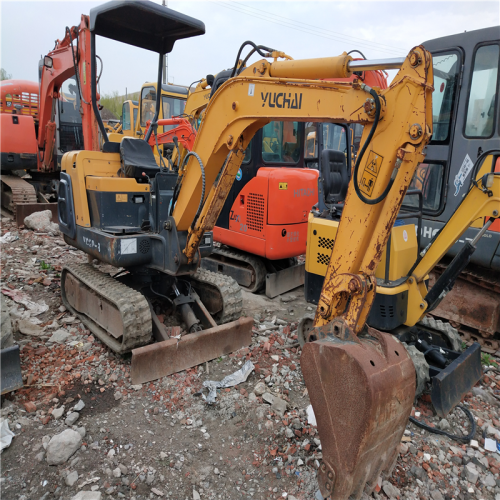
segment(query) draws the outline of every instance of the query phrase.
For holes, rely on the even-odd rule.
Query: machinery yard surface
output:
[[[298,319],[314,309],[304,301],[302,288],[274,299],[244,292],[244,313],[255,318],[251,345],[233,354],[138,387],[130,383],[130,358],[116,356],[62,307],[59,284],[61,265],[88,261],[85,254],[66,245],[60,235],[17,229],[13,221],[3,217],[2,236],[9,232],[14,240],[1,245],[2,290],[13,324],[15,342],[20,345],[24,388],[5,397],[1,413],[16,436],[2,454],[1,490],[3,499],[67,499],[132,498],[213,499],[267,498],[312,499],[318,487],[316,475],[322,456],[321,443],[315,426],[308,421],[309,396],[301,374],[296,333]],[[476,443],[464,444],[419,429],[408,422],[393,475],[379,484],[372,498],[471,499],[498,500],[500,496],[500,453],[485,450],[485,437],[500,442],[499,400],[500,372],[487,370],[485,377],[463,400],[477,421]],[[467,417],[457,408],[443,421],[433,414],[426,394],[414,404],[414,414],[421,420],[454,434],[469,434]],[[208,406],[200,392],[207,396],[203,381],[219,381],[240,368],[247,359],[256,366],[246,381],[232,388],[218,389],[216,403]],[[482,358],[488,364],[495,358]]]

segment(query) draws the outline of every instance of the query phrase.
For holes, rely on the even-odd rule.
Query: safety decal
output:
[[[242,179],[242,172],[241,168],[240,168],[237,173],[235,177],[236,180],[239,181]]]
[[[248,95],[250,96],[254,96],[255,86],[255,84],[251,83],[250,85],[249,83]]]
[[[375,183],[380,171],[383,161],[383,157],[373,151],[370,151],[367,162],[364,169],[361,180],[360,185],[360,191],[367,195],[371,197]]]
[[[454,185],[456,189],[454,196],[457,196],[465,182],[465,181],[472,169],[474,164],[467,153],[460,168],[460,169],[455,177],[454,181]]]
[[[137,252],[137,238],[133,238],[129,239],[121,239],[120,244],[121,255],[132,254],[138,253]]]
[[[127,194],[116,194],[116,202],[127,202]]]
[[[285,182],[280,182],[279,185],[279,190],[287,190],[288,188],[288,184]]]
[[[408,240],[408,235],[406,230],[403,230],[403,239],[406,243]]]

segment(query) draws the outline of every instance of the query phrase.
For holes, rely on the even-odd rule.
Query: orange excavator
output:
[[[1,160],[2,182],[2,205],[15,213],[19,222],[33,211],[48,208],[57,213],[56,205],[49,202],[56,201],[61,158],[66,151],[80,149],[99,150],[99,140],[94,112],[90,104],[90,80],[86,75],[90,75],[90,50],[88,16],[82,16],[80,24],[66,29],[64,39],[55,41],[55,47],[39,63],[40,84],[25,81],[9,80],[1,82]],[[14,175],[14,171],[24,171],[30,175],[27,179]],[[82,122],[82,114],[88,114],[91,119]],[[41,207],[37,202],[47,204]]]

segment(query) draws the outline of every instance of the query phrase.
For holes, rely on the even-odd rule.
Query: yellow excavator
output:
[[[96,57],[91,60],[91,86],[92,116],[83,119],[96,120],[104,140],[102,151],[77,151],[64,154],[59,192],[59,225],[67,243],[118,269],[114,277],[104,274],[90,264],[64,266],[60,277],[63,302],[102,341],[117,353],[132,352],[132,383],[148,382],[250,344],[253,318],[242,318],[241,292],[233,279],[199,269],[201,258],[213,251],[212,231],[255,131],[273,120],[364,124],[363,154],[359,154],[338,228],[335,245],[312,331],[318,340],[304,344],[302,366],[318,423],[325,458],[318,477],[322,494],[337,499],[357,498],[374,487],[379,473],[390,469],[411,410],[415,389],[415,368],[403,345],[393,335],[364,328],[378,286],[374,276],[404,196],[432,133],[432,63],[430,54],[421,46],[416,47],[401,61],[354,61],[347,55],[317,59],[295,60],[283,53],[254,44],[248,57],[257,51],[263,59],[237,72],[216,90],[202,114],[192,150],[179,155],[172,170],[157,164],[148,140],[159,122],[160,94],[156,92],[155,113],[143,140],[124,136],[119,144],[109,141],[96,106]],[[204,34],[204,23],[149,1],[116,1],[91,9],[89,19],[91,52],[95,54],[96,34],[156,52],[159,58],[158,82],[161,86],[163,55],[171,51],[176,40]],[[355,70],[401,68],[389,88],[382,90],[356,82],[343,84],[319,79],[349,77]],[[159,321],[162,313],[183,322],[184,333]],[[411,285],[409,293],[424,293],[420,284]],[[492,189],[488,177],[481,186],[487,189]]]

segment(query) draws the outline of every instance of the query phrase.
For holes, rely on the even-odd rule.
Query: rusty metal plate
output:
[[[305,264],[297,264],[297,265],[266,275],[266,296],[272,298],[298,287],[304,284],[305,280]]]
[[[376,485],[378,477],[384,472],[390,473],[397,457],[398,447],[410,414],[415,393],[415,372],[413,364],[402,344],[391,335],[369,328],[368,332],[371,337],[348,340],[341,340],[333,335],[304,345],[301,360],[301,366],[316,417],[323,453],[323,461],[318,473],[318,481],[321,493],[326,498],[331,496],[331,500],[360,499],[364,490],[369,495]]]
[[[180,341],[174,338],[132,350],[131,378],[132,384],[139,384],[155,380],[160,378],[198,365],[234,351],[251,344],[253,318],[245,317],[234,321],[199,332],[183,336]]]
[[[33,213],[41,211],[51,210],[52,214],[52,222],[58,223],[58,212],[57,203],[18,203],[16,206],[16,222],[18,227],[24,226],[24,219]]]
[[[459,276],[452,289],[432,312],[432,315],[439,317],[479,331],[484,338],[494,337],[496,332],[500,332],[500,295],[493,290],[482,287],[480,283],[476,284]],[[436,279],[434,271],[431,275],[431,287]]]

